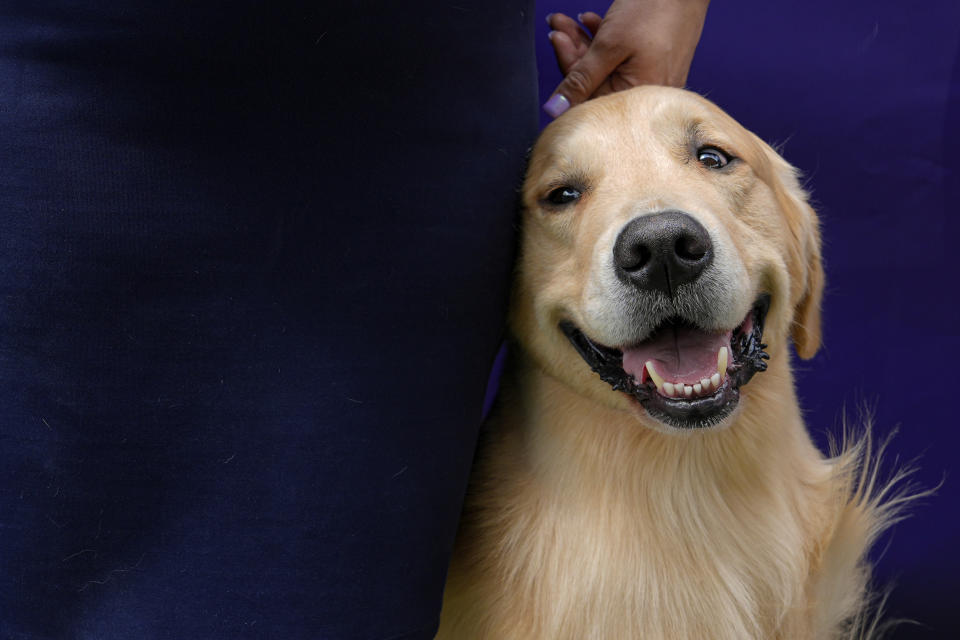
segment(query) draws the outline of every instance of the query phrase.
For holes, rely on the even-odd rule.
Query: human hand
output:
[[[562,13],[550,14],[547,19],[551,28],[550,39],[561,71],[565,77],[543,108],[553,117],[557,117],[570,107],[594,97],[644,84],[655,84],[682,87],[685,83],[706,15],[709,0],[614,0],[604,17],[590,11],[578,16],[585,30],[576,21]]]

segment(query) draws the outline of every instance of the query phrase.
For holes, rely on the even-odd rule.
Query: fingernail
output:
[[[557,32],[554,30],[550,30],[547,35],[548,39],[552,40],[554,36]]]
[[[545,19],[548,25],[550,24],[551,17],[555,14],[554,13],[550,13],[546,15]]]
[[[582,19],[583,13],[578,13],[577,16],[577,20],[582,23],[583,21]]]
[[[556,118],[565,112],[570,108],[570,102],[566,97],[560,94],[555,94],[542,107],[544,111],[552,117]]]

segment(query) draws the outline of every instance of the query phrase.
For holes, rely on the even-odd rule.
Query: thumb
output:
[[[621,61],[617,57],[616,52],[606,48],[598,48],[595,40],[581,59],[571,66],[562,82],[558,86],[549,100],[543,105],[543,109],[550,115],[555,118],[571,107],[586,101],[606,79]]]

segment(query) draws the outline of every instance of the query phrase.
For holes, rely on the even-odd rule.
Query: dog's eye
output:
[[[724,167],[730,162],[730,157],[724,152],[716,148],[710,147],[704,147],[697,151],[698,161],[708,169],[719,169]]]
[[[568,204],[577,200],[581,197],[581,193],[579,190],[569,186],[562,186],[553,190],[547,195],[546,200],[549,204],[559,206]]]

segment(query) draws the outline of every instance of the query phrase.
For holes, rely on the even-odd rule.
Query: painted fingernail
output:
[[[552,117],[555,118],[567,111],[570,107],[570,102],[566,97],[560,94],[555,94],[542,107],[544,111]]]

